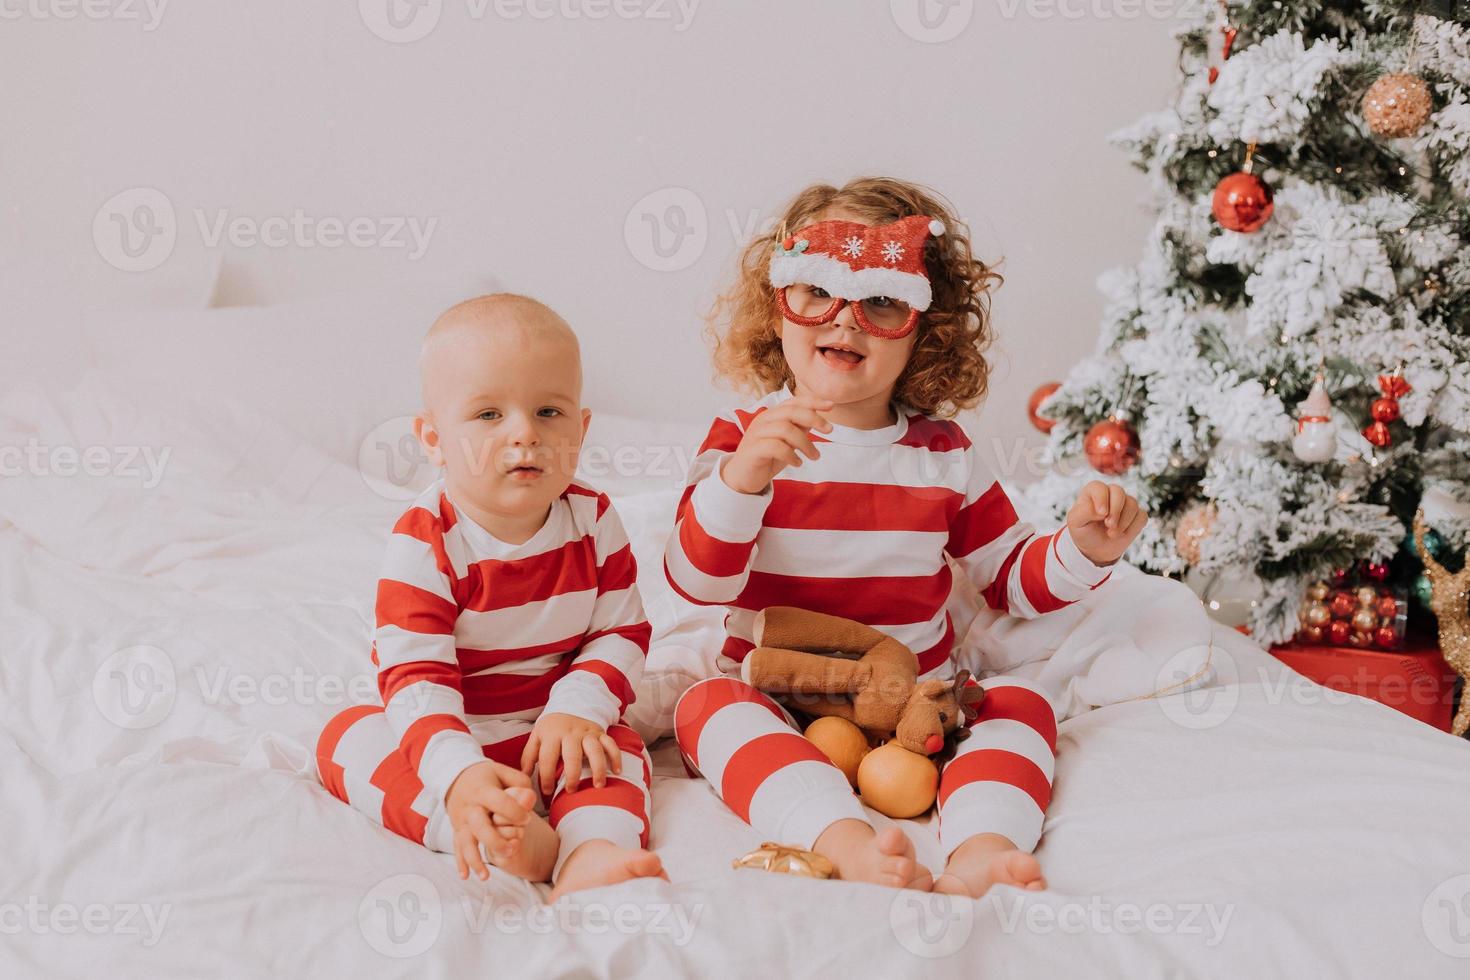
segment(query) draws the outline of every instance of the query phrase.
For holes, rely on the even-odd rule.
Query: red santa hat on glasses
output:
[[[770,284],[777,289],[799,283],[816,285],[835,297],[853,301],[882,296],[901,301],[917,311],[927,310],[931,301],[930,283],[924,261],[924,247],[929,237],[944,234],[944,223],[919,214],[884,225],[870,226],[855,222],[834,220],[812,224],[779,242],[770,264]]]

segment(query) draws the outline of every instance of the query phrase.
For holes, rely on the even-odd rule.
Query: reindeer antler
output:
[[[962,711],[966,724],[973,722],[978,715],[978,707],[984,698],[984,689],[975,684],[971,684],[972,676],[968,670],[962,669],[956,675],[954,682],[954,691],[956,700]]]

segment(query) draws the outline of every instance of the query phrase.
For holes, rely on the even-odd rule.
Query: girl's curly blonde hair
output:
[[[983,355],[993,340],[989,311],[991,290],[1004,281],[998,272],[973,256],[967,231],[946,201],[925,188],[892,178],[866,177],[852,180],[839,188],[818,183],[803,190],[788,204],[776,226],[775,236],[791,233],[834,212],[846,212],[878,225],[915,215],[926,215],[944,222],[946,233],[926,242],[925,263],[932,289],[932,303],[919,319],[913,351],[895,386],[894,399],[925,414],[947,417],[982,402],[988,387],[989,365]],[[708,317],[707,333],[713,345],[716,373],[740,388],[763,394],[790,385],[793,379],[776,328],[781,319],[767,272],[776,238],[760,237],[747,246],[741,256],[736,284],[717,299]]]

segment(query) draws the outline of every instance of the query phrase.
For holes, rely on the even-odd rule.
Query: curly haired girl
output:
[[[917,863],[913,845],[897,826],[877,833],[841,771],[794,729],[795,719],[740,677],[760,610],[779,604],[848,617],[882,629],[916,651],[924,678],[952,679],[951,559],[994,608],[1027,618],[1063,607],[1099,585],[1147,519],[1121,487],[1089,483],[1056,534],[1039,535],[1019,520],[1002,487],[982,465],[954,414],[979,403],[987,390],[990,290],[1001,278],[975,256],[961,224],[946,203],[924,188],[890,178],[862,178],[840,187],[817,184],[800,192],[784,212],[776,240],[757,240],[742,253],[737,284],[716,303],[712,319],[717,371],[762,396],[752,406],[716,418],[693,466],[666,555],[667,579],[691,602],[728,607],[720,676],[693,685],[676,707],[676,737],[688,767],[705,777],[730,808],[772,840],[812,849],[830,859],[844,879],[978,896],[996,882],[1037,890],[1046,886],[1034,850],[1051,793],[1056,733],[1055,713],[1042,691],[1021,678],[989,677],[980,713],[941,776],[938,794],[940,838],[947,865],[937,877]]]

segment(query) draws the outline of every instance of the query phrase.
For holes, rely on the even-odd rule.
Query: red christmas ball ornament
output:
[[[1385,563],[1380,563],[1366,562],[1363,566],[1363,574],[1370,580],[1379,583],[1386,581],[1390,573],[1389,566]]]
[[[1330,577],[1333,585],[1342,585],[1347,581],[1349,574],[1348,569],[1342,568],[1333,570]]]
[[[1391,442],[1391,434],[1387,425],[1381,421],[1375,421],[1361,431],[1364,436],[1373,446],[1380,448],[1387,447]]]
[[[1050,433],[1056,421],[1039,415],[1038,408],[1044,401],[1060,388],[1060,382],[1048,382],[1035,389],[1028,400],[1027,412],[1029,420],[1034,427],[1043,433]]]
[[[1340,646],[1346,644],[1352,634],[1351,624],[1346,620],[1334,620],[1328,625],[1327,633],[1331,643]]]
[[[1398,400],[1386,397],[1377,399],[1372,403],[1370,411],[1371,416],[1375,421],[1387,424],[1398,420],[1402,416]]]
[[[1373,635],[1374,645],[1381,649],[1394,649],[1398,644],[1399,640],[1397,632],[1392,626],[1380,626],[1375,630]]]
[[[1271,191],[1268,185],[1254,174],[1240,171],[1228,175],[1221,180],[1215,189],[1212,200],[1212,212],[1222,227],[1235,232],[1248,233],[1254,232],[1263,226],[1270,217],[1274,208]]]
[[[1128,471],[1137,462],[1139,455],[1139,441],[1135,430],[1128,422],[1113,417],[1093,425],[1085,436],[1084,447],[1086,457],[1095,470],[1106,475],[1120,475]]]
[[[1338,619],[1346,619],[1352,616],[1358,606],[1357,598],[1350,592],[1342,591],[1337,593],[1332,597],[1329,607],[1333,616]]]

